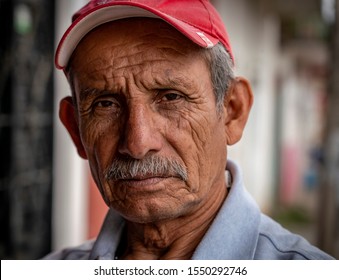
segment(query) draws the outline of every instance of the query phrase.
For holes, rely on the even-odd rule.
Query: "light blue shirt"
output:
[[[333,259],[332,257],[313,246],[300,236],[292,233],[285,229],[266,215],[262,214],[258,206],[246,190],[243,183],[241,173],[239,167],[233,162],[229,160],[226,168],[231,176],[232,182],[229,194],[210,227],[193,254],[192,259],[199,260],[279,260],[286,259],[290,260],[327,259]],[[44,258],[46,259],[114,259],[115,253],[117,249],[124,226],[124,220],[118,213],[111,209],[108,213],[106,217],[101,230],[96,240],[89,241],[79,246],[52,253]]]

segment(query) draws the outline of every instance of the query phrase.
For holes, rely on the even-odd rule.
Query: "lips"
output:
[[[136,176],[132,178],[127,178],[124,180],[130,181],[128,180],[133,181],[139,181],[152,179],[159,178],[167,178],[172,176],[164,176],[160,175],[162,176],[156,175],[157,176],[151,175],[147,176]]]
[[[116,183],[116,184],[121,186],[133,188],[133,187],[138,188],[143,188],[144,190],[148,189],[149,190],[153,190],[153,191],[162,187],[160,183],[162,183],[168,180],[173,179],[180,179],[176,176],[172,176],[156,175],[148,175],[144,176],[136,176],[132,178],[120,179],[114,182]]]

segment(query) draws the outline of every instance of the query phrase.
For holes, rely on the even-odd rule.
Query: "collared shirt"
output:
[[[332,257],[313,246],[302,237],[292,233],[285,229],[266,215],[262,214],[258,206],[246,190],[243,183],[240,168],[233,162],[229,160],[226,169],[231,173],[232,183],[228,196],[207,232],[196,249],[192,257],[193,260],[264,260],[279,260],[286,259],[290,260],[327,259],[333,259]],[[77,247],[67,249],[47,255],[44,259],[114,259],[124,229],[125,221],[118,213],[111,209],[109,210],[97,239],[89,241]]]

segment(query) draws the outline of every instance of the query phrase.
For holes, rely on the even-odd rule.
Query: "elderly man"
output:
[[[239,169],[232,161],[227,161],[227,146],[235,144],[241,138],[253,101],[250,84],[243,78],[233,76],[233,57],[228,37],[219,16],[208,0],[132,0],[128,1],[94,0],[89,3],[74,16],[72,24],[60,42],[56,55],[57,68],[64,70],[72,90],[72,97],[65,97],[60,104],[60,119],[70,134],[80,156],[88,160],[93,177],[106,203],[110,209],[97,239],[86,243],[76,248],[70,248],[48,255],[46,259],[326,259],[331,257],[312,246],[299,236],[291,234],[269,218],[261,213],[244,188]]]

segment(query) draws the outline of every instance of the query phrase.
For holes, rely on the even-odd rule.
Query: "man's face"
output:
[[[89,162],[94,179],[106,203],[118,211],[129,220],[137,222],[153,222],[165,219],[171,219],[188,214],[211,203],[225,186],[224,172],[226,161],[225,110],[218,113],[207,63],[200,49],[167,24],[157,20],[139,20],[118,21],[101,26],[87,35],[76,49],[71,64],[72,76],[77,103],[76,115],[81,143]],[[136,172],[123,178],[112,174],[123,161],[135,165],[151,158],[150,162],[161,159],[171,167],[175,162],[176,168],[158,167],[142,172],[136,166]],[[117,165],[113,168],[111,164],[117,160]],[[178,169],[184,172],[187,176],[178,173]]]

